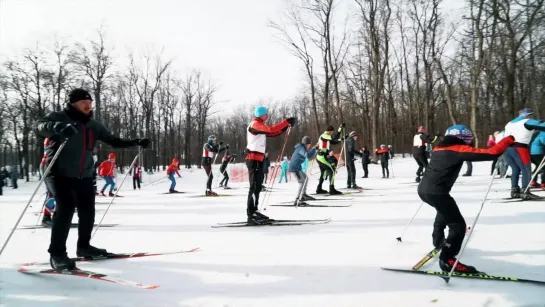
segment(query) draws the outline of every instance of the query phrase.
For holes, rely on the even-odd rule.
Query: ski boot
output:
[[[101,189],[100,193],[101,195],[106,197],[106,196],[103,189],[102,191]]]
[[[352,187],[351,183],[350,185],[349,183],[347,186],[347,189],[351,189]]]
[[[543,198],[539,196],[530,192],[529,188],[526,192],[521,195],[522,200],[533,200]]]
[[[317,199],[306,194],[304,194],[302,195],[300,200],[303,201],[310,201],[315,200]]]
[[[520,198],[521,196],[521,192],[519,187],[516,187],[511,189],[510,197],[513,198]]]
[[[179,193],[179,191],[173,189],[169,189],[169,193]]]
[[[218,196],[218,194],[210,190],[207,190],[205,193],[206,196]]]
[[[112,192],[110,192],[108,196],[110,197],[114,197],[116,195]]]
[[[316,191],[316,194],[326,194],[329,193],[325,190],[321,188],[323,187],[319,186]]]
[[[530,188],[539,188],[539,184],[535,181],[531,181],[530,184]]]
[[[50,256],[50,264],[53,269],[58,272],[74,270],[76,268],[76,264],[75,261],[69,258],[65,252],[63,255],[54,256]]]
[[[335,189],[334,185],[331,185],[329,191],[329,195],[342,195],[343,193]]]
[[[93,246],[89,245],[88,247],[84,248],[82,248],[78,247],[76,253],[77,257],[89,258],[105,256],[107,256],[109,253],[104,249],[97,248]]]
[[[455,273],[470,274],[476,274],[480,273],[475,267],[466,265],[460,262],[458,262],[454,270]],[[456,258],[452,257],[445,260],[443,259],[439,259],[439,263],[440,269],[444,272],[449,272],[452,270],[453,266],[456,261]]]
[[[358,186],[355,182],[352,186],[352,189],[358,190],[362,190],[362,187]]]
[[[47,216],[45,213],[42,219],[42,225],[45,226],[52,226],[52,219],[51,215],[47,214]]]
[[[295,200],[294,205],[294,206],[298,207],[297,206],[303,207],[304,206],[308,206],[308,203],[304,202],[306,201],[300,200]]]
[[[248,224],[253,225],[264,225],[270,223],[270,218],[265,215],[261,214],[260,212],[256,211],[250,216],[248,216],[247,221]]]

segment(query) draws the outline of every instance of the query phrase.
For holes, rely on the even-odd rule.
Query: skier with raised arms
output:
[[[434,136],[430,136],[427,132],[426,128],[419,125],[417,134],[414,135],[413,140],[413,156],[418,165],[418,168],[416,174],[417,176],[415,180],[416,182],[420,182],[423,171],[428,165],[428,159],[426,153],[426,149],[428,145],[433,143],[438,139],[439,133]]]
[[[75,262],[67,256],[66,243],[75,209],[77,205],[79,218],[76,256],[80,257],[94,257],[108,255],[107,251],[90,245],[95,215],[95,194],[93,184],[93,174],[94,170],[92,152],[97,140],[103,141],[115,148],[123,148],[135,146],[147,147],[150,143],[148,139],[121,139],[115,136],[100,122],[92,118],[92,98],[88,91],[81,89],[75,89],[69,93],[69,101],[64,110],[51,113],[36,122],[33,129],[39,137],[51,139],[51,145],[46,164],[49,164],[62,143],[66,140],[65,144],[50,172],[45,179],[56,201],[56,211],[53,217],[51,236],[51,242],[48,250],[52,268],[58,271],[75,269]]]
[[[336,190],[334,185],[335,183],[335,174],[336,170],[327,159],[330,152],[330,144],[337,144],[341,142],[340,136],[341,132],[346,125],[343,122],[335,134],[333,126],[329,126],[326,130],[320,137],[318,144],[319,149],[318,153],[317,160],[320,170],[320,176],[316,192],[318,194],[327,194],[329,192],[322,189],[322,185],[326,177],[328,177],[330,182],[329,191],[330,195],[337,195],[342,194],[341,192]]]
[[[208,137],[207,142],[203,146],[203,150],[202,165],[208,177],[206,185],[206,189],[205,196],[217,196],[218,194],[212,191],[212,182],[213,180],[212,165],[215,160],[216,155],[224,151],[230,147],[228,145],[220,148],[223,144],[223,142],[216,143],[216,136],[213,134]]]
[[[228,182],[230,178],[227,171],[227,167],[229,163],[233,163],[236,159],[236,155],[232,155],[227,151],[226,151],[223,157],[221,166],[220,167],[220,172],[224,177],[221,181],[219,185],[225,189],[230,189],[228,186]]]
[[[511,198],[521,198],[524,200],[539,199],[540,197],[530,192],[530,189],[526,190],[530,182],[531,176],[531,158],[529,148],[529,144],[532,138],[533,133],[537,130],[541,131],[545,131],[545,124],[534,119],[532,109],[526,108],[519,112],[519,116],[508,123],[505,127],[505,136],[512,136],[517,140],[505,152],[505,157],[507,164],[512,168],[511,183]],[[521,172],[522,172],[522,189],[527,191],[521,196],[521,189],[518,183]]]
[[[248,194],[247,207],[247,220],[248,224],[266,224],[269,218],[258,211],[259,197],[262,187],[264,177],[263,170],[263,160],[265,159],[266,145],[266,141],[267,137],[275,137],[280,135],[290,127],[295,125],[296,119],[292,117],[270,126],[265,125],[269,117],[267,108],[263,106],[257,106],[254,112],[254,117],[248,126],[247,131],[247,146],[245,152],[246,156],[245,158],[248,171],[250,186]]]
[[[448,128],[442,141],[434,148],[429,165],[427,166],[422,180],[418,187],[418,193],[422,201],[435,208],[437,212],[433,226],[432,239],[433,245],[438,249],[442,249],[439,258],[439,267],[446,272],[450,272],[456,261],[456,256],[459,252],[466,232],[466,223],[454,199],[450,196],[450,192],[458,176],[464,161],[491,161],[503,153],[515,140],[512,136],[506,137],[494,146],[486,149],[475,148],[470,145],[473,140],[473,133],[464,125],[455,125]],[[479,273],[474,267],[458,262],[453,271],[459,273]],[[444,231],[447,226],[449,227],[448,235],[445,241]]]

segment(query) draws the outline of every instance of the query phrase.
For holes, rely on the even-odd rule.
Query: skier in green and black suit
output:
[[[318,144],[319,149],[317,157],[317,161],[321,172],[316,192],[318,194],[327,194],[328,192],[322,189],[322,184],[326,177],[329,177],[330,182],[329,193],[331,195],[338,195],[343,193],[336,190],[334,186],[335,170],[333,166],[326,159],[330,151],[329,148],[331,144],[337,144],[341,142],[340,136],[342,131],[345,126],[345,123],[342,124],[334,134],[334,126],[329,126],[326,130],[320,137]]]

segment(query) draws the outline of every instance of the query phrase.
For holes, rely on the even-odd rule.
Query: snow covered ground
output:
[[[209,227],[219,222],[243,221],[245,217],[245,203],[248,183],[233,183],[234,190],[215,190],[232,197],[210,198],[192,197],[204,193],[205,170],[190,172],[182,169],[183,178],[178,180],[177,190],[189,193],[173,195],[161,194],[168,190],[169,181],[132,191],[132,182],[126,181],[119,193],[125,197],[115,199],[104,220],[105,224],[120,224],[115,227],[99,229],[91,243],[114,252],[159,252],[201,247],[199,252],[133,259],[111,260],[79,264],[80,268],[107,274],[112,277],[159,285],[158,289],[148,290],[72,276],[46,275],[27,275],[17,272],[17,263],[48,260],[49,229],[17,230],[0,259],[0,306],[58,307],[63,306],[147,306],[151,307],[172,306],[240,307],[245,306],[340,306],[545,306],[545,287],[522,283],[454,278],[448,286],[441,278],[385,271],[380,266],[410,268],[432,248],[431,235],[434,210],[425,204],[399,244],[396,240],[420,203],[413,180],[416,167],[414,160],[396,158],[393,165],[395,178],[381,179],[380,166],[370,165],[370,179],[361,179],[362,171],[358,169],[357,183],[369,190],[353,195],[352,206],[347,208],[297,208],[269,206],[264,213],[274,218],[304,219],[332,217],[330,224],[274,227],[216,228]],[[509,181],[496,180],[462,261],[490,274],[532,279],[545,280],[545,202],[493,202],[509,195]],[[459,205],[468,225],[472,224],[489,183],[489,162],[474,163],[473,177],[460,177],[452,192]],[[37,182],[21,183],[19,190],[5,189],[4,196],[0,196],[0,242],[4,241],[29,198]],[[271,194],[267,204],[272,204],[293,199],[298,184],[293,182],[274,185],[278,188]],[[20,226],[35,225],[42,196],[38,195],[23,218]],[[103,214],[111,198],[97,197],[97,223]],[[69,256],[75,256],[77,229],[72,229],[68,241]],[[344,168],[337,174],[337,188],[345,188],[346,172]],[[315,173],[309,183],[309,193],[315,190],[317,178]],[[438,270],[437,261],[427,263],[425,269]],[[152,175],[151,180],[157,180],[164,174]]]

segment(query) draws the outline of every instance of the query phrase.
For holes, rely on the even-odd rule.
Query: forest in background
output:
[[[450,125],[460,123],[469,126],[475,135],[476,146],[484,146],[489,134],[504,127],[524,107],[531,107],[539,120],[545,111],[545,0],[465,0],[460,20],[449,20],[449,12],[442,8],[446,0],[293,0],[281,17],[270,21],[269,30],[300,63],[305,79],[301,81],[301,92],[288,101],[246,102],[231,108],[218,101],[216,95],[218,86],[198,70],[174,71],[171,60],[157,54],[128,53],[123,60],[129,64],[117,69],[120,59],[112,56],[112,48],[106,42],[107,33],[98,28],[95,39],[68,44],[55,42],[24,50],[0,65],[0,165],[19,165],[25,178],[37,170],[43,151],[43,141],[32,132],[32,124],[47,113],[63,109],[69,90],[82,86],[92,93],[95,103],[94,116],[119,136],[127,138],[150,138],[153,144],[141,155],[141,164],[147,169],[158,170],[174,157],[181,158],[181,165],[200,165],[203,144],[209,134],[216,134],[239,158],[246,145],[246,129],[256,105],[265,104],[271,113],[270,123],[295,115],[299,121],[291,131],[284,155],[290,155],[294,144],[306,134],[316,139],[328,125],[347,124],[346,132],[356,131],[359,136],[357,147],[377,148],[381,144],[391,144],[395,152],[411,152],[412,137],[421,124],[431,133],[442,132]],[[281,150],[284,137],[268,138],[268,149],[274,162]],[[134,149],[116,150],[119,165],[128,165],[138,150]],[[111,150],[106,144],[98,144],[99,160],[105,159]],[[338,8],[341,3],[352,7],[344,17]]]

